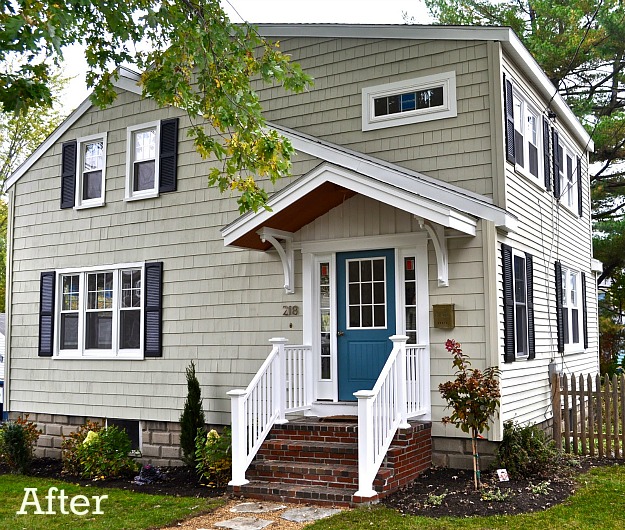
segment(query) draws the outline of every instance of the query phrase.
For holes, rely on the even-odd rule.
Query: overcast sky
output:
[[[250,22],[323,23],[403,24],[402,12],[407,12],[419,24],[428,24],[429,18],[422,0],[220,0],[231,21],[238,22],[244,19]],[[74,46],[64,50],[65,63],[63,72],[65,76],[74,78],[66,90],[63,98],[68,111],[77,107],[89,94],[85,81],[85,73],[86,65],[81,47]]]

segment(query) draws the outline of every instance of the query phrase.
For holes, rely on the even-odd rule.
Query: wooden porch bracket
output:
[[[257,231],[263,243],[268,241],[277,251],[283,266],[284,274],[284,289],[287,294],[294,294],[294,252],[292,243],[293,237],[292,233],[265,227]]]
[[[444,232],[444,227],[439,225],[434,225],[429,221],[417,216],[415,216],[421,228],[426,230],[434,246],[437,261],[438,279],[438,287],[449,287],[448,270],[448,254],[447,241]]]

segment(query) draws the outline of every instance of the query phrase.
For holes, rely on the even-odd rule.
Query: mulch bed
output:
[[[573,467],[564,467],[546,477],[536,477],[530,480],[512,479],[508,482],[499,482],[496,472],[487,470],[482,473],[483,491],[479,492],[474,491],[472,471],[441,468],[430,469],[415,481],[382,501],[387,506],[406,514],[433,517],[453,516],[458,517],[516,514],[544,510],[564,501],[574,492],[577,486],[576,478],[579,473],[601,465],[625,465],[624,461],[605,459],[582,459],[580,465]],[[30,475],[43,478],[67,481],[85,486],[96,486],[116,488],[151,494],[200,497],[220,497],[227,493],[225,488],[208,487],[202,484],[195,472],[185,467],[174,467],[160,468],[163,474],[162,480],[140,485],[133,482],[133,476],[108,480],[88,480],[61,474],[61,461],[42,458],[34,460]],[[485,491],[500,496],[502,500],[486,500],[482,497]],[[9,470],[0,466],[0,475]]]
[[[474,490],[473,470],[458,470],[443,468],[434,468],[427,471],[415,481],[382,501],[386,506],[397,510],[401,513],[431,517],[459,517],[501,515],[510,515],[545,510],[564,501],[570,497],[578,486],[576,479],[579,473],[587,471],[594,467],[609,465],[624,465],[623,461],[607,459],[602,460],[582,459],[578,466],[572,467],[563,467],[548,476],[536,477],[529,479],[512,479],[508,482],[500,482],[495,470],[482,472],[483,489],[479,492]]]
[[[197,497],[219,497],[227,493],[225,488],[208,487],[202,484],[197,474],[186,466],[159,468],[162,473],[162,479],[148,484],[137,484],[132,481],[138,473],[126,477],[106,480],[99,480],[83,479],[79,477],[62,474],[62,461],[48,458],[38,458],[33,461],[29,475],[41,478],[46,478],[66,481],[83,486],[92,486],[122,489],[132,491],[151,494]],[[8,473],[8,469],[0,466],[0,474]]]

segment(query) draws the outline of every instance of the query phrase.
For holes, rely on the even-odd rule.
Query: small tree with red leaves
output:
[[[474,469],[474,476],[475,488],[479,489],[481,483],[480,479],[479,456],[477,449],[477,439],[482,432],[489,429],[489,422],[497,412],[499,404],[500,392],[498,377],[500,372],[498,368],[490,367],[482,371],[478,369],[470,368],[469,357],[462,352],[461,344],[452,339],[446,341],[445,348],[453,354],[453,365],[456,370],[456,379],[439,385],[439,391],[453,412],[450,416],[442,418],[443,424],[451,423],[458,427],[464,432],[471,435]]]

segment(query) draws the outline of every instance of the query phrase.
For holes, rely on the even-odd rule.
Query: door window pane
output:
[[[386,324],[386,303],[385,262],[384,258],[365,258],[357,260],[349,260],[347,267],[349,328],[384,328]]]

